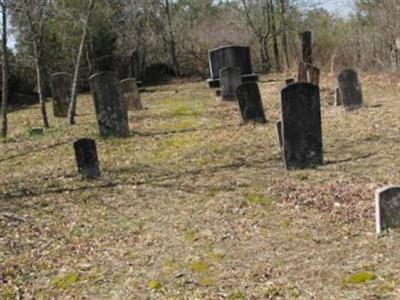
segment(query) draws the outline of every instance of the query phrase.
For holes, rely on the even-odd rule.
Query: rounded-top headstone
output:
[[[220,78],[221,96],[222,100],[229,101],[233,101],[237,100],[236,90],[240,85],[242,82],[241,71],[239,68],[235,67],[227,67],[220,70]]]
[[[263,105],[259,88],[257,83],[253,82],[245,82],[240,85],[237,89],[236,93],[239,101],[239,106],[244,123],[250,122],[250,121],[264,124],[268,122],[265,116]]]
[[[122,99],[121,99],[124,106],[126,110],[141,110],[143,109],[140,97],[140,93],[135,78],[127,78],[122,80],[121,80],[118,85],[118,91]]]
[[[288,170],[301,169],[313,167],[323,164],[323,153],[322,134],[321,121],[320,98],[319,87],[308,83],[295,83],[284,88],[281,93],[282,126],[285,163]]]
[[[363,99],[361,85],[359,79],[358,74],[355,70],[351,69],[346,69],[341,72],[338,77],[339,86],[342,103],[346,110],[353,110],[361,107],[363,103]]]
[[[116,73],[112,72],[103,72],[92,75],[89,79],[92,95],[94,100],[96,113],[100,134],[104,137],[110,136],[112,135],[120,137],[125,137],[129,135],[128,116],[122,100],[117,90],[118,82]]]
[[[376,191],[375,199],[376,211],[376,233],[379,234],[385,230],[392,228],[400,228],[400,186],[388,186],[383,188]]]
[[[72,75],[64,72],[59,72],[61,73],[56,73],[51,76],[51,88],[53,103],[53,111],[55,117],[67,117],[68,113],[69,106],[71,94],[72,82]]]

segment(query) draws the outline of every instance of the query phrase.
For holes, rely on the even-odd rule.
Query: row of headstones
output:
[[[98,114],[105,110],[112,112],[122,109],[123,110],[141,110],[142,107],[139,90],[135,78],[126,78],[117,83],[116,75],[107,72],[93,75],[89,80],[90,81],[92,94],[97,96],[94,98],[96,108],[100,110]],[[54,117],[67,117],[71,95],[72,79],[72,75],[65,73],[56,73],[51,76],[51,85],[53,104]],[[110,103],[105,104],[109,100],[103,97],[107,96],[103,91],[109,89],[113,90],[110,94],[114,97],[110,99]],[[121,108],[116,107],[117,102],[121,102]],[[108,106],[112,106],[111,110]],[[117,101],[116,98],[121,98]],[[107,113],[103,112],[105,116]]]
[[[390,186],[376,191],[376,233],[380,234],[386,230],[392,228],[396,228],[400,227],[400,186]],[[101,174],[96,146],[96,142],[92,139],[78,139],[74,144],[75,155],[78,171],[84,178],[93,179],[98,178]],[[286,91],[284,97],[293,97],[293,93],[299,88],[290,91]],[[314,88],[310,89],[310,93],[315,93],[315,85]],[[316,157],[317,161],[323,157]],[[301,104],[299,101],[297,104]]]

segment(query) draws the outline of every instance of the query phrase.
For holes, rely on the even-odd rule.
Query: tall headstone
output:
[[[311,65],[313,64],[312,53],[312,32],[310,31],[305,31],[301,33],[300,34],[301,44],[302,50],[302,54],[303,62]]]
[[[65,73],[56,73],[51,76],[51,88],[53,103],[53,111],[55,117],[61,117],[65,118],[68,116],[68,112],[71,94],[72,82],[72,75]]]
[[[375,200],[376,210],[376,233],[379,234],[385,230],[392,228],[400,228],[400,186],[388,186],[381,189],[376,190]]]
[[[229,101],[233,101],[237,100],[236,90],[240,86],[242,82],[241,73],[240,69],[236,67],[227,67],[220,70],[220,76],[221,96],[222,100]]]
[[[360,81],[359,80],[358,73],[354,70],[350,69],[346,69],[341,72],[338,77],[338,81],[342,103],[346,110],[351,110],[356,109],[361,107],[363,103],[363,99]]]
[[[92,75],[89,80],[91,91],[94,101],[98,125],[101,136],[105,137],[113,135],[120,137],[125,137],[129,135],[128,117],[120,96],[117,90],[118,81],[117,76],[114,72],[103,72]]]
[[[301,169],[313,167],[323,164],[323,153],[322,134],[321,121],[320,98],[319,87],[308,83],[295,83],[283,89],[281,97],[282,121],[283,141],[285,162],[287,170]]]
[[[141,101],[139,89],[136,82],[135,78],[127,78],[122,80],[121,80],[118,85],[118,91],[125,109],[126,110],[130,111],[141,110],[143,109]]]
[[[96,144],[94,140],[86,138],[84,139],[80,139],[75,142],[73,146],[74,146],[75,155],[78,171],[83,177],[88,178],[96,178],[100,176],[100,171],[98,158]]]
[[[236,92],[239,101],[239,105],[243,121],[246,123],[251,121],[264,124],[267,122],[264,111],[258,84],[254,82],[245,82],[238,87]]]
[[[236,67],[241,70],[242,80],[243,82],[250,81],[258,81],[258,76],[253,73],[252,65],[251,61],[250,48],[241,46],[227,46],[219,48],[213,49],[209,51],[209,64],[210,74],[211,78],[207,80],[210,88],[216,88],[220,87],[220,79],[219,74],[220,70],[226,67]]]

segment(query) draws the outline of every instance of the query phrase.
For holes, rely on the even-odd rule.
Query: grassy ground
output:
[[[204,83],[178,83],[150,89],[142,95],[145,111],[130,114],[131,137],[124,139],[102,139],[98,136],[91,96],[80,96],[77,126],[68,127],[63,120],[50,119],[52,126],[43,136],[30,134],[30,128],[40,126],[38,107],[34,107],[12,113],[10,117],[11,137],[0,146],[0,299],[47,299],[51,298],[90,299],[398,299],[400,295],[400,235],[393,231],[378,239],[374,233],[374,190],[384,185],[400,183],[400,87],[398,78],[387,76],[362,76],[366,107],[350,113],[333,106],[334,78],[324,77],[321,85],[325,165],[313,170],[285,172],[274,124],[279,118],[279,93],[284,76],[263,77],[260,84],[269,125],[241,125],[237,103],[220,103]],[[75,138],[96,137],[103,175],[99,181],[82,181],[76,172],[72,144]]]

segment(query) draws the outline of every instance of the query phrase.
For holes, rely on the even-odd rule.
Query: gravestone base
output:
[[[247,75],[242,75],[242,82],[258,82],[259,78],[260,77],[256,74],[245,74]],[[220,80],[219,78],[217,79],[207,79],[207,82],[209,86],[209,88],[219,88],[220,86]]]

